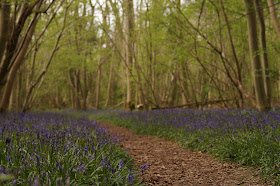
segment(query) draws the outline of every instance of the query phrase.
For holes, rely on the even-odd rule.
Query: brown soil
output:
[[[246,167],[240,165],[222,162],[212,158],[210,155],[199,152],[194,152],[190,150],[180,148],[178,143],[153,136],[139,135],[125,128],[102,122],[100,125],[108,130],[113,136],[117,136],[122,139],[121,146],[125,149],[130,148],[129,154],[134,160],[135,165],[139,167],[148,163],[151,165],[145,171],[143,175],[140,175],[146,185],[178,185],[182,186],[187,185],[245,185],[268,185],[267,183],[263,183],[260,178],[254,175],[258,172],[252,168]]]

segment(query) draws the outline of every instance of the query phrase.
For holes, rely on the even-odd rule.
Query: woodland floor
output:
[[[144,174],[140,176],[146,185],[178,185],[182,186],[187,185],[253,185],[268,185],[268,183],[263,183],[258,176],[253,176],[257,174],[257,170],[239,165],[224,162],[220,162],[209,155],[200,152],[196,152],[186,149],[182,149],[178,143],[153,136],[141,135],[136,134],[130,130],[107,123],[101,122],[100,125],[108,130],[112,136],[117,136],[122,139],[121,145],[124,150],[130,147],[129,154],[134,160],[135,165],[139,167],[150,162],[150,166],[145,170]]]

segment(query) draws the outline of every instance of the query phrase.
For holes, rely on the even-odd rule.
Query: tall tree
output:
[[[30,2],[27,0],[15,4],[14,6],[16,11],[12,12],[9,11],[9,1],[2,1],[2,14],[11,12],[9,14],[5,14],[5,17],[1,18],[1,29],[6,29],[9,33],[5,39],[1,41],[1,47],[5,46],[4,52],[5,55],[0,56],[0,90],[2,90],[5,85],[7,81],[7,77],[11,69],[15,66],[19,66],[22,62],[29,43],[31,39],[33,33],[37,23],[39,14],[42,13],[46,13],[51,6],[55,1],[49,1],[47,8],[41,9],[42,5],[45,5],[46,2],[43,0],[37,0]],[[6,33],[1,32],[1,34],[3,37]],[[32,19],[28,19],[32,14],[33,13]],[[28,24],[28,27],[23,25]],[[3,28],[4,25],[8,27]],[[8,18],[11,21],[7,21]],[[1,49],[1,50],[3,54],[3,49]],[[7,44],[5,45],[5,41]]]
[[[262,58],[261,59],[263,71],[263,78],[265,91],[267,102],[268,110],[271,106],[271,87],[269,71],[269,65],[267,53],[266,39],[266,35],[265,22],[263,12],[263,5],[262,1],[256,0],[255,0],[255,4],[257,11],[256,10],[259,23],[260,31],[260,42]]]
[[[14,58],[13,66],[12,66],[10,71],[8,77],[5,90],[2,98],[0,106],[0,110],[1,112],[7,109],[9,104],[10,96],[12,91],[13,85],[16,75],[16,73],[24,59],[25,54],[28,48],[30,42],[32,38],[33,34],[35,30],[36,25],[38,21],[39,13],[35,13],[30,23],[29,24],[25,34],[25,39],[22,44],[22,47],[15,59]],[[42,4],[42,1],[41,1],[35,6],[35,10],[39,10]],[[21,10],[24,11],[24,9]]]
[[[54,1],[35,0],[31,2],[27,0],[19,2],[15,2],[13,6],[14,8],[13,12],[9,11],[9,6],[10,4],[6,1],[1,1],[1,5],[2,13],[6,13],[4,19],[1,18],[1,29],[6,29],[9,33],[4,40],[1,40],[0,59],[0,92],[5,86],[5,89],[2,98],[1,97],[0,111],[6,110],[9,104],[10,96],[12,91],[13,85],[17,71],[23,62],[34,32],[41,13],[46,13],[54,3]],[[1,37],[6,33],[1,31]],[[2,28],[5,24],[6,28]],[[9,21],[5,20],[9,18]]]
[[[124,0],[125,2],[126,22],[126,64],[127,84],[127,93],[126,108],[131,108],[132,105],[136,103],[133,102],[134,97],[133,94],[133,83],[131,75],[132,75],[133,61],[134,43],[133,44],[134,36],[133,38],[134,30],[134,22],[133,15],[134,17],[133,5],[133,1],[129,0]]]
[[[257,104],[258,109],[262,111],[268,109],[268,105],[265,92],[262,69],[261,61],[260,57],[260,53],[258,45],[257,23],[256,15],[256,11],[254,3],[254,0],[244,0],[246,12],[247,14],[247,23],[248,31],[249,45],[251,61],[252,73],[253,79],[256,98]]]

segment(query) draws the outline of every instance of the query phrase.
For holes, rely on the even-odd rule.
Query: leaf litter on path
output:
[[[250,185],[254,186],[261,185],[268,185],[268,183],[264,183],[257,174],[257,170],[249,167],[245,167],[240,165],[226,162],[220,162],[209,155],[201,152],[195,152],[188,149],[182,149],[178,143],[153,136],[143,135],[139,135],[125,128],[110,124],[102,121],[99,125],[107,129],[110,133],[112,135],[122,139],[121,145],[124,150],[129,149],[128,154],[135,160],[134,164],[139,167],[149,164],[151,166],[146,166],[144,173],[140,176],[146,185],[204,185],[219,185],[223,186],[230,185]]]

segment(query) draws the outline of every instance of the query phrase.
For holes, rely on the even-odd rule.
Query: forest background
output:
[[[98,0],[52,0],[1,0],[0,37],[0,111],[8,110],[25,111],[33,109],[83,109],[116,108],[125,107],[130,110],[134,105],[143,104],[144,108],[168,108],[179,107],[200,109],[213,108],[238,108],[255,107],[261,110],[268,110],[273,106],[278,105],[280,97],[279,66],[280,35],[279,14],[279,0],[273,0],[235,0],[231,1],[221,0]]]

